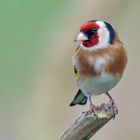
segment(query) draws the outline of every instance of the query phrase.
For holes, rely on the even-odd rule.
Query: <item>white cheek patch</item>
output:
[[[108,46],[109,44],[109,32],[107,28],[106,27],[105,23],[102,21],[98,21],[96,22],[100,27],[100,29],[98,31],[99,39],[99,43],[97,44],[98,48],[104,48]]]
[[[99,39],[99,43],[97,45],[100,47],[98,48],[103,48],[108,46],[109,44],[109,30],[108,32],[107,28],[104,27],[98,30]]]

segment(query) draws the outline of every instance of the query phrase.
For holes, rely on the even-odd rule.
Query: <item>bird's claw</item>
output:
[[[100,106],[98,106],[90,105],[90,109],[86,112],[89,114],[95,114],[93,115],[97,118],[95,119],[98,119],[98,113],[100,110]]]
[[[106,104],[105,103],[101,105],[106,111],[110,111],[113,119],[115,119],[116,115],[118,114],[118,110],[114,101],[112,100],[110,100],[110,102]]]
[[[115,119],[116,115],[118,114],[118,110],[115,102],[113,101],[115,100],[111,100],[109,104],[110,106],[110,111],[111,109],[113,119]]]

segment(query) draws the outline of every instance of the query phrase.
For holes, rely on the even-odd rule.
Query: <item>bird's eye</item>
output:
[[[94,27],[91,31],[93,32],[91,33],[96,33],[97,31],[96,27],[95,29]]]

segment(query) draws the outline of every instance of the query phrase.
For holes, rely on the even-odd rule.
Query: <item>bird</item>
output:
[[[91,98],[91,96],[95,96],[103,94],[106,94],[109,98],[109,106],[112,110],[112,115],[114,119],[115,117],[118,112],[118,110],[114,100],[109,93],[110,90],[118,84],[122,77],[127,63],[127,55],[126,50],[124,46],[119,37],[119,35],[115,28],[109,23],[103,20],[91,20],[84,23],[80,26],[80,31],[74,40],[76,43],[76,41],[80,42],[76,49],[75,53],[72,58],[72,63],[74,68],[74,72],[76,76],[76,82],[78,87],[78,91],[76,95],[70,104],[70,106],[79,105],[84,105],[86,104],[88,99],[89,99],[90,107],[90,112],[92,112],[96,114],[99,107],[93,104]]]

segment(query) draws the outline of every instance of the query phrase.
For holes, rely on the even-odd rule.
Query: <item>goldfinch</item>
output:
[[[85,23],[80,26],[80,32],[74,41],[80,41],[81,43],[77,48],[75,53],[72,59],[72,62],[74,66],[74,71],[76,75],[76,81],[79,89],[76,95],[73,100],[70,104],[70,106],[73,106],[77,104],[82,105],[86,104],[87,100],[88,99],[89,99],[90,105],[90,111],[95,113],[98,107],[94,105],[91,100],[91,96],[100,95],[104,93],[109,97],[110,101],[110,108],[112,108],[113,112],[113,117],[116,117],[115,116],[118,112],[117,108],[113,99],[109,94],[108,92],[119,82],[122,77],[127,61],[127,56],[124,46],[123,48],[123,43],[120,41],[119,36],[117,32],[108,22],[100,20],[92,20]]]

